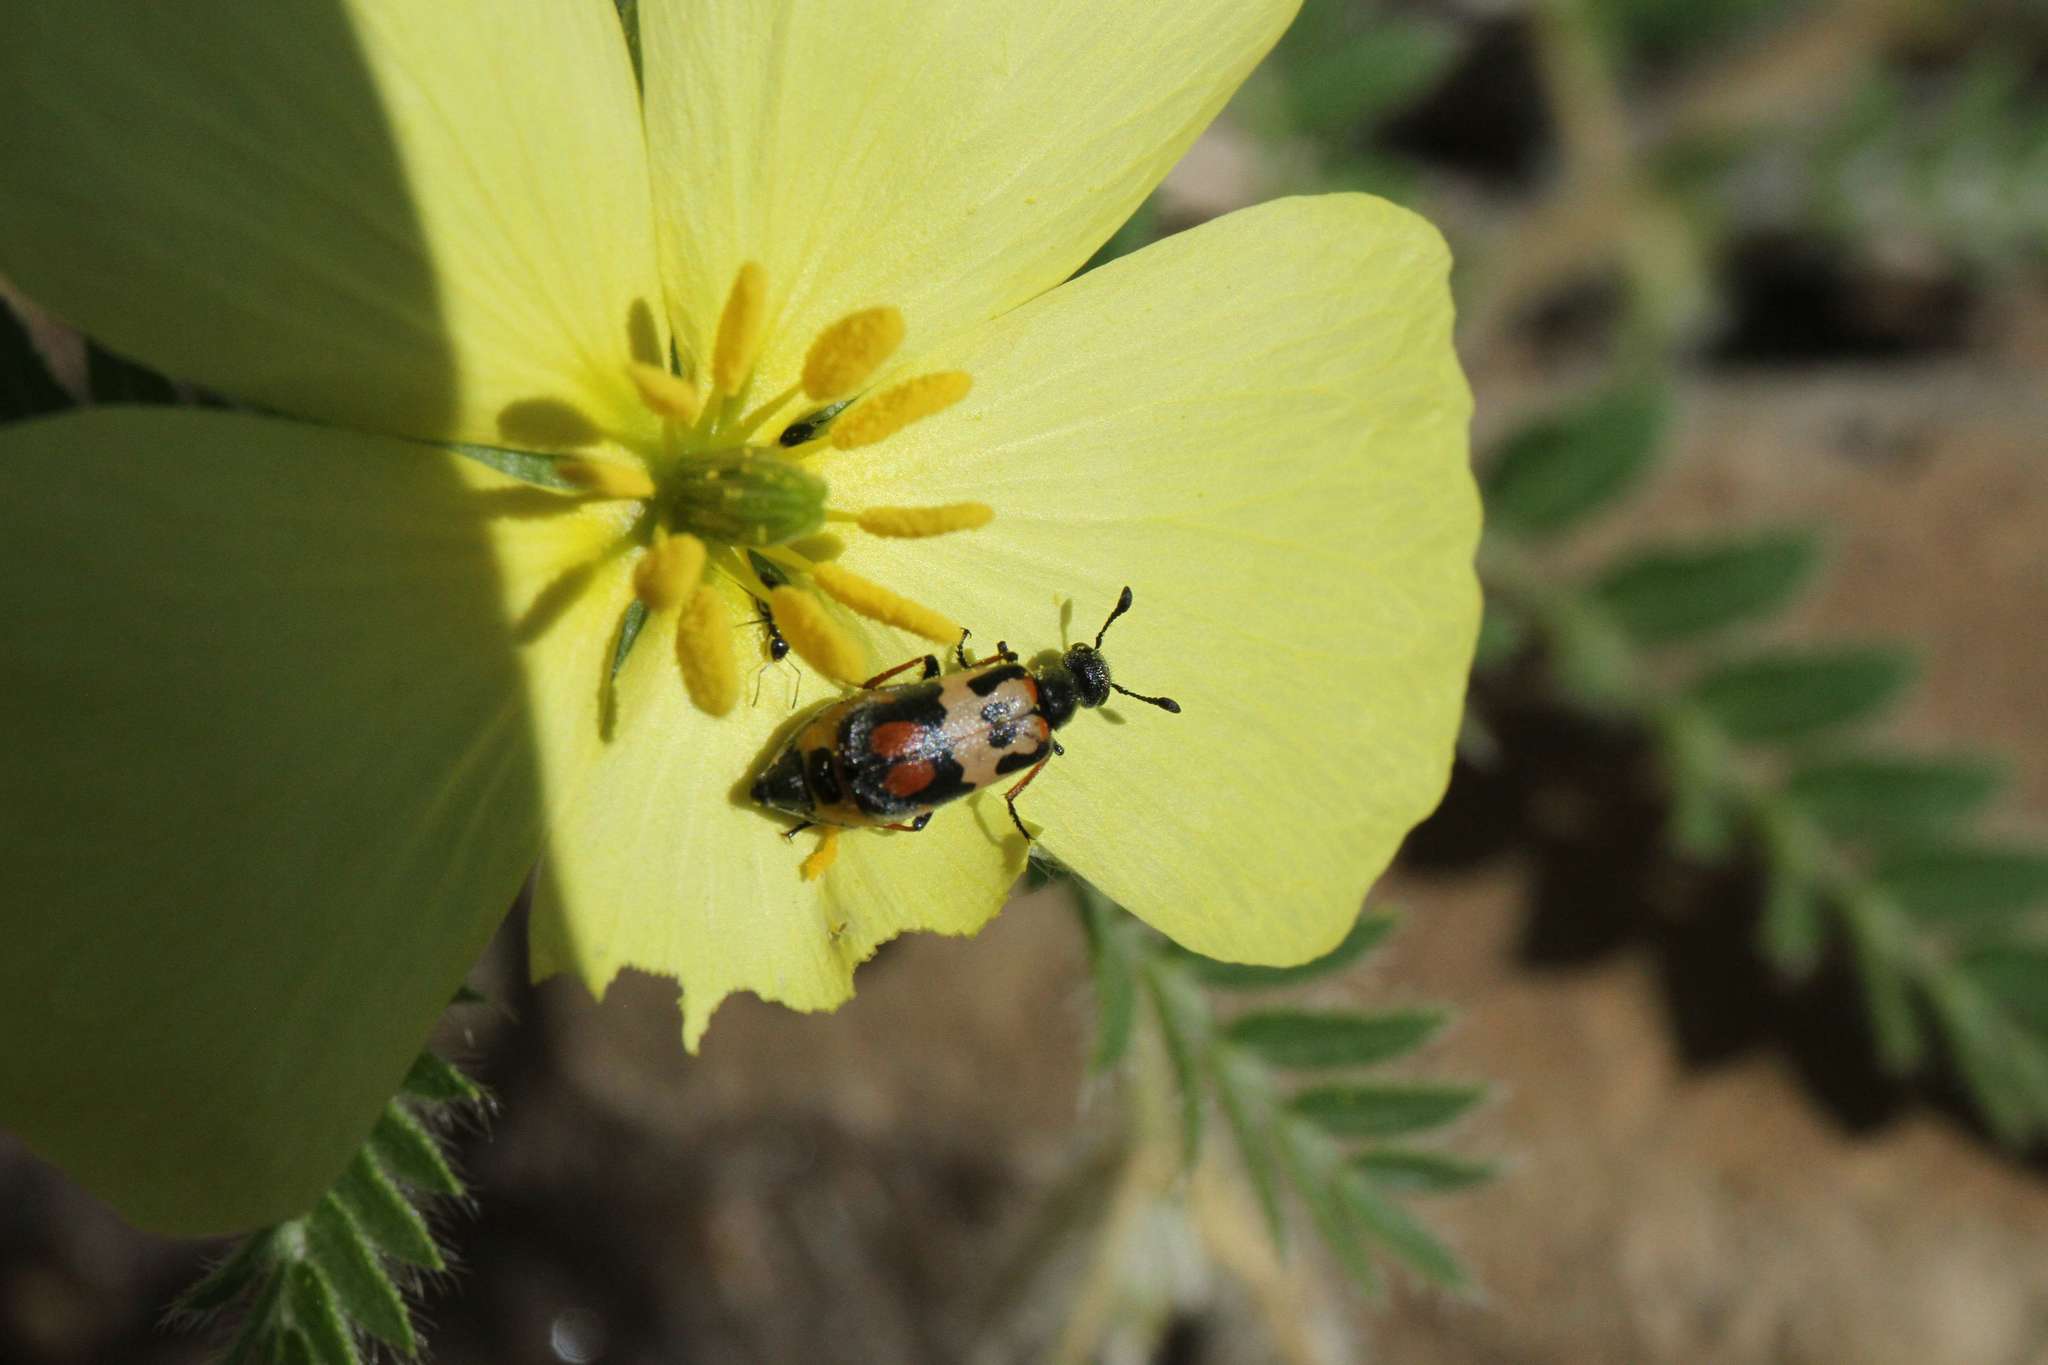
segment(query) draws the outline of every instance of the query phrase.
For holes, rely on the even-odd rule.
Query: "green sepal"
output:
[[[1619,498],[1639,480],[1652,463],[1667,424],[1669,400],[1662,386],[1628,383],[1529,424],[1508,439],[1483,482],[1489,531],[1531,538],[1556,536]]]
[[[1448,1022],[1449,1014],[1441,1009],[1410,1009],[1372,1013],[1278,1010],[1249,1013],[1236,1018],[1224,1029],[1227,1040],[1256,1054],[1269,1065],[1297,1069],[1367,1066],[1409,1053],[1433,1037]]]
[[[1369,912],[1362,914],[1338,945],[1318,959],[1292,967],[1265,967],[1220,962],[1178,949],[1186,965],[1206,986],[1228,989],[1259,990],[1280,988],[1319,978],[1350,966],[1381,944],[1398,924],[1397,916],[1387,912]]]
[[[1877,716],[1902,695],[1917,674],[1914,656],[1897,648],[1872,646],[1772,652],[1720,665],[1696,680],[1688,691],[1688,700],[1734,740],[1754,743],[1791,741]]]
[[[221,1360],[220,1365],[272,1365],[264,1350],[277,1325],[276,1318],[284,1290],[285,1276],[273,1275],[265,1278],[257,1296],[250,1306],[242,1327]]]
[[[1965,925],[2012,915],[2048,903],[2048,851],[2026,848],[1952,844],[1905,849],[1880,858],[1872,879],[1903,910],[1921,921]]]
[[[1820,540],[1809,531],[1778,531],[1687,546],[1661,547],[1641,551],[1602,573],[1590,592],[1595,602],[1638,646],[1653,647],[1684,642],[1738,625],[1768,619],[1795,600],[1811,580],[1822,559]]]
[[[1452,1122],[1476,1104],[1485,1094],[1485,1086],[1428,1082],[1383,1082],[1322,1086],[1298,1092],[1289,1102],[1289,1110],[1334,1136],[1349,1138],[1378,1138],[1430,1130]]]
[[[306,1221],[308,1259],[329,1285],[340,1312],[386,1344],[408,1356],[416,1354],[417,1342],[401,1293],[385,1271],[364,1232],[333,1194],[325,1195]]]
[[[434,1103],[479,1103],[484,1097],[484,1091],[458,1068],[432,1051],[423,1050],[415,1059],[402,1085],[403,1093]]]
[[[1826,833],[1845,840],[1936,833],[1974,813],[1996,794],[2005,782],[2004,770],[1994,762],[1974,756],[1927,758],[1886,755],[1851,755],[1820,759],[1804,764],[1787,778],[1783,795]]]
[[[137,363],[115,354],[88,339],[87,346],[88,391],[94,403],[150,404],[166,405],[178,402],[177,390],[169,380]]]
[[[360,1365],[360,1356],[329,1284],[312,1264],[301,1262],[290,1267],[286,1285],[286,1301],[293,1321],[306,1338],[315,1361],[322,1365]]]
[[[360,1150],[334,1187],[334,1193],[375,1247],[398,1260],[433,1271],[444,1269],[446,1265],[422,1215],[364,1149]]]
[[[1439,1193],[1460,1190],[1492,1180],[1498,1174],[1498,1167],[1492,1163],[1473,1161],[1423,1149],[1388,1146],[1370,1149],[1352,1158],[1351,1167],[1359,1176],[1386,1190],[1416,1193]]]
[[[1355,1173],[1339,1175],[1333,1185],[1344,1214],[1397,1259],[1434,1284],[1458,1290],[1467,1286],[1467,1276],[1457,1257],[1418,1221]]]
[[[465,1190],[433,1137],[419,1121],[394,1100],[379,1119],[369,1139],[369,1150],[388,1175],[418,1189],[437,1194],[459,1196]]]

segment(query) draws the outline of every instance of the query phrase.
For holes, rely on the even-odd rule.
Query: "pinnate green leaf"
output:
[[[370,1152],[387,1174],[397,1180],[429,1193],[458,1196],[464,1189],[431,1133],[410,1113],[395,1101],[389,1104],[373,1130],[369,1142]]]
[[[1352,1159],[1352,1169],[1365,1179],[1386,1190],[1420,1193],[1450,1192],[1492,1180],[1497,1173],[1495,1164],[1474,1161],[1424,1149],[1397,1147],[1377,1147],[1362,1153]]]
[[[1683,547],[1661,547],[1643,551],[1604,572],[1592,589],[1593,600],[1640,646],[1659,646],[1681,642],[1740,624],[1767,619],[1794,601],[1821,563],[1820,540],[1808,531],[1778,531]]]
[[[1771,742],[1795,740],[1878,715],[1903,694],[1917,672],[1912,655],[1891,647],[1853,647],[1768,653],[1717,667],[1693,682],[1687,700],[1736,741]]]
[[[1903,909],[1920,920],[1962,924],[2003,917],[2048,905],[2048,851],[2026,848],[1950,844],[1905,848],[1881,859],[1874,873],[1875,882]]]
[[[1336,1190],[1344,1212],[1393,1256],[1436,1285],[1459,1289],[1467,1283],[1465,1271],[1453,1253],[1405,1210],[1354,1174],[1337,1179]]]
[[[1098,1074],[1116,1068],[1128,1050],[1136,1011],[1139,966],[1137,945],[1131,926],[1113,903],[1089,886],[1078,881],[1073,884],[1077,911],[1081,916],[1088,943],[1097,1005],[1097,1033],[1090,1068]]]
[[[402,1087],[406,1094],[435,1103],[477,1103],[484,1097],[480,1087],[458,1068],[432,1051],[422,1051],[412,1065]]]
[[[1210,1072],[1220,1105],[1229,1125],[1254,1192],[1276,1246],[1285,1248],[1286,1220],[1280,1196],[1272,1128],[1273,1112],[1262,1074],[1228,1047],[1212,1047],[1209,1054]]]
[[[1385,1082],[1325,1086],[1304,1090],[1293,1097],[1288,1106],[1296,1114],[1337,1137],[1378,1138],[1424,1131],[1449,1123],[1470,1109],[1485,1094],[1484,1086],[1425,1082]]]
[[[1508,439],[1484,481],[1488,525],[1495,531],[1534,539],[1563,532],[1627,492],[1651,465],[1667,425],[1669,400],[1661,386],[1633,384],[1613,389],[1527,425]]]
[[[1395,915],[1385,912],[1369,912],[1362,914],[1342,941],[1334,949],[1312,962],[1291,967],[1264,967],[1220,962],[1189,953],[1185,954],[1186,964],[1205,986],[1227,989],[1272,989],[1286,987],[1323,977],[1349,967],[1375,949],[1389,936],[1398,921]]]
[[[327,1282],[313,1265],[301,1262],[290,1267],[287,1279],[286,1298],[292,1318],[307,1340],[313,1359],[321,1365],[360,1365],[353,1339]]]
[[[1199,1152],[1205,1111],[1204,1073],[1203,1062],[1211,1045],[1209,1013],[1199,991],[1187,975],[1157,958],[1147,966],[1146,979],[1152,995],[1169,1059],[1174,1069],[1180,1094],[1185,1158],[1191,1164]]]
[[[1901,940],[1902,929],[1896,909],[1875,891],[1861,891],[1844,903],[1841,921],[1852,961],[1861,986],[1867,1019],[1881,1063],[1893,1074],[1905,1074],[1918,1066],[1925,1054],[1925,1041],[1905,967],[1911,947]]]
[[[264,1229],[243,1239],[228,1256],[180,1295],[172,1311],[181,1314],[206,1315],[219,1311],[242,1297],[261,1277],[269,1273],[276,1259],[279,1230],[275,1227]]]
[[[372,1243],[384,1253],[402,1261],[431,1270],[444,1269],[443,1258],[421,1214],[365,1150],[360,1150],[334,1188],[334,1193]]]
[[[341,1312],[387,1345],[410,1356],[416,1352],[416,1338],[401,1294],[384,1269],[364,1233],[333,1194],[324,1197],[306,1221],[308,1259],[326,1281]]]
[[[1789,777],[1783,790],[1787,798],[1824,831],[1838,838],[1873,838],[1936,832],[1970,815],[1997,793],[2004,780],[2002,768],[1988,760],[1974,757],[1926,758],[1886,755],[1855,755],[1828,758],[1804,764]]]
[[[2048,1036],[2048,942],[2026,941],[1984,944],[1973,949],[1961,960],[1964,971],[1997,1006],[2027,1027]]]
[[[1253,1052],[1270,1065],[1297,1069],[1372,1065],[1410,1052],[1436,1034],[1448,1020],[1447,1012],[1437,1009],[1412,1009],[1368,1014],[1298,1010],[1275,1010],[1246,1014],[1232,1021],[1224,1031],[1229,1041]]]

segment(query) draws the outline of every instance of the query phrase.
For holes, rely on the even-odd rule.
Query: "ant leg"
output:
[[[1028,843],[1034,838],[1026,828],[1017,812],[1016,805],[1017,796],[1022,792],[1046,765],[1053,755],[1048,752],[1016,783],[1007,790],[1004,797],[1010,818]]]
[[[799,833],[815,826],[817,822],[806,820],[783,832],[782,838],[789,840]]]
[[[873,677],[860,684],[860,690],[872,689],[884,681],[921,664],[924,670],[922,676],[926,679],[936,676],[940,671],[937,659],[932,655],[928,654],[908,661]]]
[[[928,825],[932,817],[932,813],[928,811],[922,813],[909,823],[892,823],[882,827],[886,829],[905,832],[920,832]]]

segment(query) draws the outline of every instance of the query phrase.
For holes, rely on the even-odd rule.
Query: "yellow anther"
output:
[[[832,400],[856,391],[898,349],[906,329],[901,313],[894,307],[884,306],[855,312],[826,327],[816,338],[807,354],[802,379],[804,391],[813,400]]]
[[[712,371],[714,384],[720,393],[728,395],[738,392],[752,373],[765,328],[767,307],[765,271],[757,263],[748,261],[740,267],[722,313],[715,341]]]
[[[934,536],[956,531],[977,529],[989,524],[994,519],[994,509],[978,501],[923,507],[875,507],[861,512],[855,519],[862,530],[878,536],[898,538],[914,538]]]
[[[787,585],[774,588],[769,597],[771,611],[777,625],[796,653],[820,672],[843,683],[855,685],[867,676],[867,662],[862,650],[829,616],[817,597]]]
[[[555,470],[558,476],[572,488],[601,498],[614,499],[644,499],[653,495],[655,486],[643,467],[636,463],[577,459],[562,459],[555,462]]]
[[[839,829],[827,827],[822,832],[819,844],[803,861],[800,868],[802,879],[806,881],[818,880],[837,860],[840,834]]]
[[[633,584],[637,598],[651,611],[660,612],[675,606],[691,596],[701,579],[707,556],[706,546],[693,535],[659,535],[634,567]]]
[[[635,362],[629,366],[628,374],[644,404],[657,415],[686,424],[695,422],[702,409],[702,397],[690,381],[654,365]]]
[[[739,694],[739,673],[732,645],[732,622],[718,591],[709,585],[701,585],[690,598],[679,615],[675,645],[678,662],[689,697],[699,709],[713,716],[721,716],[733,709]]]
[[[947,371],[914,376],[867,398],[838,419],[832,427],[831,442],[837,448],[849,450],[877,443],[916,421],[942,411],[963,399],[971,388],[971,377],[962,371]]]
[[[903,629],[940,643],[952,643],[961,637],[961,627],[941,614],[837,565],[828,563],[817,565],[812,572],[812,581],[820,589],[853,611],[874,620]]]

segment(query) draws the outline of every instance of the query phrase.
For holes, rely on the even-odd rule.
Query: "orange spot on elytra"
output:
[[[883,785],[891,794],[899,798],[910,798],[926,788],[934,778],[934,767],[930,762],[918,761],[899,764],[891,768],[884,779]]]
[[[876,727],[872,734],[870,742],[873,753],[885,759],[895,759],[913,751],[918,747],[922,729],[918,723],[906,721],[891,721]]]

